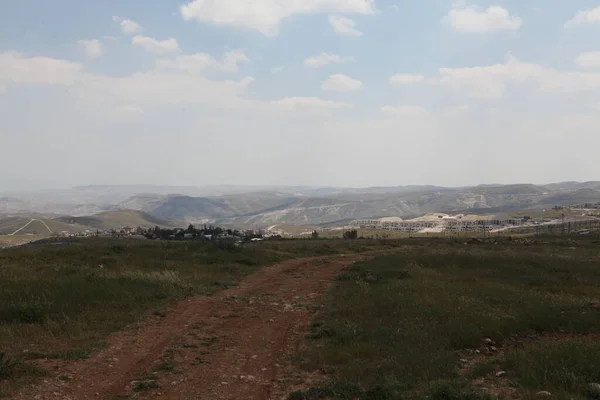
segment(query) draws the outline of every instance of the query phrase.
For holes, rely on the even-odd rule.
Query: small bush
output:
[[[14,371],[15,370],[16,362],[8,357],[4,352],[0,352],[0,379],[5,379],[9,378]]]
[[[482,400],[493,399],[489,395],[473,391],[458,384],[449,382],[435,385],[430,389],[427,398],[431,400]]]
[[[299,391],[294,392],[289,395],[288,400],[313,400],[326,399],[335,395],[331,390],[324,388],[320,388],[314,387],[305,392]]]
[[[51,304],[39,298],[33,297],[32,298],[20,301],[10,304],[4,310],[0,309],[0,322],[2,321],[14,323],[21,323],[28,324],[41,323],[47,314]]]
[[[157,389],[160,388],[160,384],[157,382],[153,380],[149,381],[144,381],[138,382],[135,386],[133,390],[136,392],[141,392],[153,389]]]
[[[324,387],[313,387],[306,391],[297,391],[289,395],[288,400],[309,400],[332,399],[343,399],[378,400],[398,400],[402,397],[389,388],[380,386],[376,386],[367,390],[364,390],[354,383],[340,382],[336,382]]]
[[[162,363],[158,368],[158,370],[163,371],[171,372],[174,370],[174,366],[172,364],[168,363]]]
[[[46,374],[43,370],[33,365],[18,361],[10,357],[4,352],[0,351],[0,381],[15,378],[30,377],[34,377],[45,376]]]
[[[494,362],[489,361],[475,364],[470,370],[468,375],[471,379],[475,379],[487,376],[491,374],[495,370],[496,366],[495,366]]]

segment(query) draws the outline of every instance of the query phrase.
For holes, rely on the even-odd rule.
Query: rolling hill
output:
[[[158,217],[144,212],[131,210],[119,210],[117,211],[109,211],[85,217],[60,217],[54,220],[73,226],[82,226],[88,229],[107,229],[125,227],[134,227],[151,228],[157,226],[168,228],[185,227],[187,223],[180,221]]]
[[[62,223],[73,229],[102,229],[129,226],[152,227],[156,225],[168,227],[181,227],[189,223],[211,223],[242,228],[275,225],[333,225],[361,218],[395,217],[410,218],[433,212],[499,213],[547,209],[556,205],[565,206],[600,202],[600,182],[565,182],[545,185],[522,184],[504,185],[481,185],[472,187],[448,188],[433,186],[409,186],[361,188],[259,187],[231,186],[219,186],[207,188],[134,186],[96,186],[76,188],[71,191],[58,191],[47,198],[43,195],[20,198],[13,195],[0,198],[0,213],[16,215],[22,218],[19,222],[27,223],[32,212],[44,215],[52,223]],[[71,192],[71,203],[56,203],[61,199],[66,201]],[[32,223],[32,230],[39,231],[41,226]],[[170,189],[188,193],[169,194]],[[196,193],[219,193],[219,195],[196,195]],[[51,215],[58,213],[69,217]],[[65,230],[62,225],[55,230]]]
[[[16,217],[12,217],[0,218],[0,235],[10,235],[14,233],[21,235],[39,235],[48,236],[55,232],[67,231],[74,232],[79,232],[87,230],[85,226],[77,224],[70,224],[63,221],[53,219],[34,216],[20,216]]]
[[[214,223],[239,227],[264,226],[279,224],[306,225],[340,223],[362,218],[396,217],[409,218],[433,212],[464,212],[489,213],[510,212],[540,208],[550,208],[555,205],[569,205],[595,201],[600,201],[600,192],[592,189],[576,189],[580,186],[572,186],[572,189],[552,191],[545,187],[528,184],[514,185],[485,185],[469,188],[444,188],[416,187],[412,190],[407,188],[376,188],[332,193],[320,196],[302,196],[276,192],[261,192],[213,197],[167,196],[147,203],[144,209],[148,213],[162,217],[182,219],[195,223]]]
[[[152,228],[156,226],[168,228],[185,227],[187,224],[183,221],[178,221],[157,217],[141,211],[123,210],[117,211],[110,211],[84,217],[73,217],[69,216],[54,218],[46,218],[35,216],[20,216],[0,218],[0,235],[9,235],[16,233],[19,235],[32,235],[49,236],[53,233],[59,233],[65,231],[73,233],[83,232],[87,230],[101,230],[125,227],[135,227]]]

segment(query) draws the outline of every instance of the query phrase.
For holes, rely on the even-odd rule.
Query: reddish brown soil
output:
[[[166,310],[166,317],[151,316],[142,324],[112,335],[108,341],[108,346],[90,359],[76,362],[43,362],[44,366],[52,371],[52,375],[35,386],[26,387],[12,398],[19,399],[114,399],[118,398],[205,399],[248,399],[261,400],[285,398],[295,385],[301,384],[309,376],[296,373],[289,359],[301,343],[316,310],[316,300],[326,291],[343,268],[370,255],[352,255],[295,260],[264,268],[246,279],[237,287],[226,290],[209,297],[194,297],[181,302]],[[150,382],[152,377],[161,387],[137,392],[133,389],[141,382]]]

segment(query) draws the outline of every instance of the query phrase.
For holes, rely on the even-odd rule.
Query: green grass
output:
[[[575,395],[584,399],[589,393],[590,383],[600,383],[600,342],[587,339],[575,339],[573,340],[561,340],[529,344],[509,352],[506,357],[505,366],[514,376],[520,387],[534,391],[547,390],[562,398],[571,398]]]
[[[44,358],[79,359],[89,357],[92,352],[101,347],[108,334],[143,319],[152,313],[160,318],[168,315],[161,310],[170,302],[194,295],[208,295],[235,285],[242,279],[262,266],[297,257],[322,256],[396,247],[400,242],[381,243],[374,241],[299,241],[265,242],[239,247],[201,242],[168,242],[94,238],[90,239],[55,239],[16,248],[0,250],[0,349],[20,362],[27,359]],[[20,374],[12,373],[9,380],[18,380]],[[8,384],[5,379],[0,382],[0,391]]]
[[[141,392],[160,388],[160,384],[157,382],[153,380],[148,380],[150,381],[143,381],[139,382],[135,385],[133,390],[136,392]]]
[[[504,242],[499,245],[480,244],[466,246],[457,241],[445,240],[415,241],[427,245],[411,251],[355,264],[346,269],[323,300],[324,310],[312,326],[308,349],[297,354],[298,366],[313,371],[324,365],[332,367],[331,381],[318,389],[330,390],[333,385],[355,383],[359,389],[352,398],[366,399],[368,390],[378,388],[390,394],[380,398],[423,397],[441,399],[466,399],[487,397],[486,393],[471,385],[471,379],[492,372],[493,365],[481,365],[472,370],[470,375],[459,372],[461,351],[479,347],[484,338],[491,338],[502,346],[510,347],[523,333],[536,333],[541,337],[556,335],[571,337],[600,333],[600,311],[589,303],[600,304],[600,245],[593,240],[545,239],[537,244],[526,246]],[[563,346],[551,343],[507,353],[507,360],[498,360],[505,364],[510,377],[519,383],[520,390],[556,390],[581,398],[586,383],[600,381],[600,352],[597,344],[582,336],[580,340],[570,340]],[[299,399],[310,394],[306,392],[293,394]]]
[[[169,363],[162,363],[158,368],[159,371],[163,371],[170,372],[174,371],[175,368],[174,368],[173,364]]]
[[[468,374],[468,377],[472,379],[482,378],[488,376],[497,368],[495,360],[490,360],[483,362],[477,363],[473,365]]]

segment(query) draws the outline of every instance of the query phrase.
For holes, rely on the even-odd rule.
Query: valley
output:
[[[324,228],[347,226],[354,220],[389,218],[410,219],[432,213],[489,215],[502,214],[506,216],[536,214],[551,215],[555,207],[583,207],[587,204],[596,206],[600,201],[600,182],[568,183],[541,185],[485,185],[461,188],[448,188],[424,186],[352,189],[348,188],[311,188],[291,187],[251,188],[224,187],[212,188],[128,186],[120,187],[86,187],[52,193],[13,194],[0,198],[0,233],[9,234],[12,227],[18,228],[32,219],[42,220],[55,232],[115,228],[126,226],[150,227],[155,226],[183,227],[187,224],[212,224],[241,229],[264,229],[271,226],[307,226]],[[44,227],[34,224],[26,233],[44,233]]]

